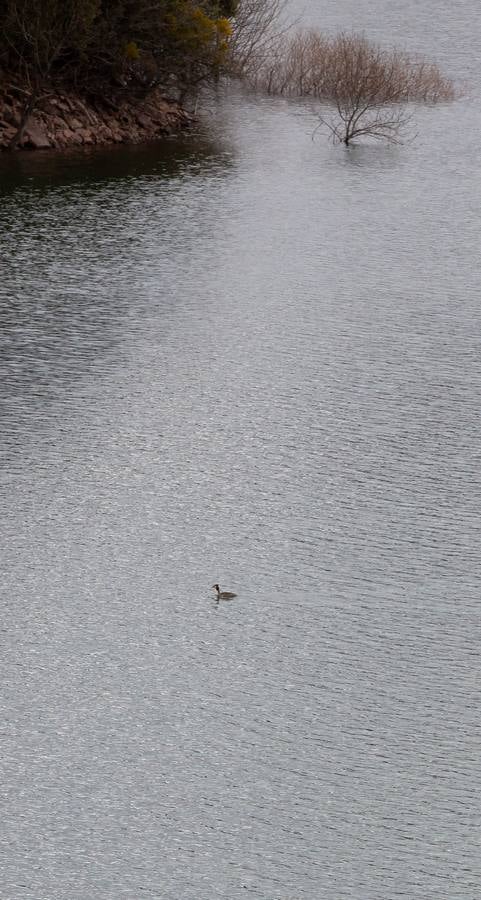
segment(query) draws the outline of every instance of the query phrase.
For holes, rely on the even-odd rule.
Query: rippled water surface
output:
[[[9,900],[207,900],[251,897],[266,900],[475,900],[480,896],[480,504],[481,307],[479,291],[481,12],[473,0],[456,3],[325,2],[321,13],[314,2],[304,4],[305,19],[331,29],[351,26],[429,54],[468,85],[465,97],[451,106],[418,111],[416,140],[399,148],[358,146],[346,152],[314,132],[316,121],[310,108],[232,96],[213,109],[200,135],[169,144],[84,154],[24,154],[0,159],[1,523],[2,649],[1,653],[2,779],[1,896]],[[216,605],[210,587],[215,580],[238,594],[237,600]]]

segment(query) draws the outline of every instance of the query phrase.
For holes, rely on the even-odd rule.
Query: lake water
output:
[[[1,587],[3,600],[1,657],[2,779],[1,896],[7,900],[238,900],[477,900],[480,894],[481,427],[481,314],[478,261],[481,208],[481,7],[473,0],[397,4],[332,0],[319,4],[304,3],[304,19],[332,30],[352,26],[380,39],[428,53],[466,85],[466,97],[449,106],[417,111],[417,138],[401,147],[334,147],[319,133],[310,107],[234,96],[213,107],[200,134],[162,145],[65,154],[24,154],[0,159],[1,345]],[[216,581],[239,597],[216,605],[210,587]]]

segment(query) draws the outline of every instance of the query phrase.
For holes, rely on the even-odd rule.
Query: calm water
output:
[[[480,445],[481,313],[479,286],[481,11],[478,3],[325,2],[321,18],[314,0],[304,4],[305,19],[333,28],[353,27],[431,54],[469,86],[464,101],[417,113],[418,139],[400,148],[359,147],[347,152],[312,134],[317,122],[308,107],[232,98],[213,111],[203,135],[172,144],[85,154],[27,154],[0,161],[2,493],[2,614],[1,690],[3,795],[0,879],[4,900],[209,900],[253,897],[265,900],[478,900],[481,871],[479,774],[481,759],[480,679],[481,485]],[[214,581],[238,593],[238,600],[216,606],[210,588]]]

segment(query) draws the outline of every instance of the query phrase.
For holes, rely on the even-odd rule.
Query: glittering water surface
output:
[[[316,134],[312,110],[291,104],[228,97],[209,117],[203,135],[172,144],[85,154],[25,154],[0,161],[2,500],[2,811],[0,879],[5,900],[263,899],[268,900],[474,900],[479,897],[480,638],[480,462],[481,316],[479,286],[481,12],[474,2],[399,5],[329,1],[320,16],[316,3],[305,4],[305,19],[333,28],[352,26],[434,56],[469,86],[465,98],[451,106],[417,111],[418,139],[398,149],[361,146],[345,152]],[[235,601],[216,605],[209,587],[215,581],[239,594]]]

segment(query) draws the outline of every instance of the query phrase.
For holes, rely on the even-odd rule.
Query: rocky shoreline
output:
[[[60,149],[82,146],[146,142],[187,129],[193,124],[193,117],[176,103],[163,97],[158,89],[141,98],[125,97],[94,99],[79,96],[71,92],[57,91],[44,95],[37,103],[26,124],[15,150]],[[8,151],[20,125],[24,103],[21,92],[15,85],[0,89],[0,151]]]

